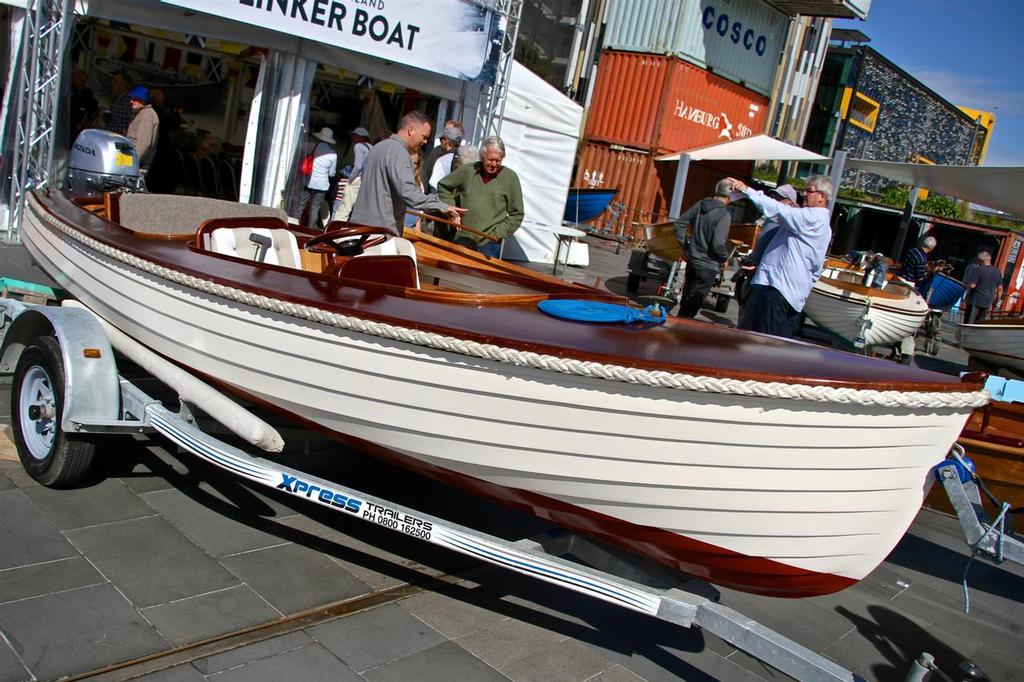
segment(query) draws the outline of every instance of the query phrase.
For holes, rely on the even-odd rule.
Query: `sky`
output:
[[[996,125],[983,166],[1024,166],[1024,4],[1024,0],[872,0],[868,20],[835,20],[834,28],[857,28],[871,38],[870,46],[953,104],[996,113]]]

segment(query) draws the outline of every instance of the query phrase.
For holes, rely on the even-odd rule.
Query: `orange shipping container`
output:
[[[618,218],[615,225],[606,224],[611,215],[607,212],[595,222],[599,226],[608,228],[619,234],[631,234],[634,224],[652,223],[667,220],[678,162],[656,162],[652,154],[616,145],[588,141],[584,146],[577,168],[575,187],[602,187],[619,189],[613,201],[622,203],[626,209]],[[693,162],[690,166],[682,205],[683,209],[700,199],[711,195],[716,183],[724,177],[733,176],[743,178],[750,177],[753,166],[751,162]]]
[[[598,65],[594,94],[589,108],[585,136],[586,140],[616,144],[664,153],[675,152],[764,132],[769,102],[764,96],[675,57],[618,51],[602,51]]]

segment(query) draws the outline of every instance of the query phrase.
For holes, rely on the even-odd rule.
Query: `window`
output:
[[[877,122],[880,106],[878,102],[860,93],[853,92],[852,88],[845,88],[841,106],[841,114],[844,119],[849,111],[850,123],[868,132],[873,132]]]

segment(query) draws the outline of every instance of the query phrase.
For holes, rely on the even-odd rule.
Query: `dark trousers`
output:
[[[688,263],[685,272],[685,279],[680,304],[679,317],[694,318],[699,311],[707,294],[714,284],[719,271],[718,269],[701,267]]]
[[[969,305],[967,309],[965,323],[967,324],[971,324],[982,321],[987,318],[988,307]]]
[[[800,313],[793,308],[778,290],[771,286],[752,284],[746,300],[743,305],[739,321],[739,328],[786,338],[792,338],[799,321]]]
[[[320,212],[327,194],[327,190],[315,190],[308,188],[304,188],[304,208],[303,212],[304,224],[307,227],[319,230],[323,230],[323,225],[321,221]]]

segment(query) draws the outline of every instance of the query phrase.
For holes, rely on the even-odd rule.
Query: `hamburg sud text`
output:
[[[238,0],[239,5],[268,12],[278,12],[295,20],[349,34],[355,37],[367,37],[376,42],[412,51],[416,36],[421,30],[420,26],[389,18],[383,13],[373,14],[362,8],[351,9],[342,0]],[[348,0],[348,4],[362,4],[381,12],[385,9],[385,0]]]
[[[281,473],[282,480],[276,487],[299,497],[303,497],[329,507],[355,515],[366,521],[429,541],[433,527],[431,522],[375,502],[360,499],[341,489],[337,490],[304,480],[300,477]]]

